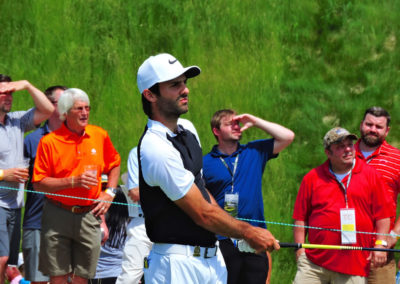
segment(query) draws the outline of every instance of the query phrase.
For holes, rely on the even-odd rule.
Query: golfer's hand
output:
[[[279,244],[273,235],[267,230],[262,228],[251,226],[244,234],[246,242],[257,252],[255,253],[260,253],[268,251],[271,252],[274,250],[279,250],[280,248]]]

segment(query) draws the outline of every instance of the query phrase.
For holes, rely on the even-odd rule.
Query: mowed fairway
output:
[[[400,86],[400,0],[383,1],[281,0],[182,1],[162,0],[140,0],[134,1],[112,0],[62,0],[56,1],[0,0],[0,73],[10,74],[14,80],[27,79],[43,90],[48,86],[58,84],[81,88],[90,95],[92,108],[91,122],[107,129],[123,160],[122,171],[126,171],[126,161],[130,149],[136,145],[147,120],[141,109],[141,100],[136,84],[137,67],[150,55],[162,52],[172,53],[185,65],[199,65],[203,74],[189,82],[190,111],[184,117],[190,119],[196,125],[205,155],[215,142],[209,126],[211,115],[219,108],[234,108],[240,113],[250,113],[281,124],[296,132],[294,143],[268,164],[263,179],[265,214],[267,220],[291,224],[293,206],[301,179],[305,173],[325,160],[322,144],[323,135],[333,126],[340,125],[358,134],[359,123],[366,108],[377,104],[391,112],[393,122],[388,142],[400,147],[400,110],[399,106]],[[297,269],[292,248],[273,253],[272,283],[291,283]],[[269,224],[269,228],[278,240],[292,242],[292,228],[288,226]],[[15,93],[13,110],[25,109],[33,105],[27,93]],[[243,142],[265,137],[260,130],[252,129],[244,133]]]

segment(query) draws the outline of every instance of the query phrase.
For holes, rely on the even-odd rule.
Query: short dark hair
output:
[[[64,90],[64,92],[67,88],[67,87],[59,85],[55,85],[55,86],[48,87],[44,92],[44,93],[49,100],[52,101],[54,97],[54,92],[57,90]]]
[[[230,115],[236,115],[236,111],[235,111],[231,109],[223,109],[215,112],[210,122],[211,130],[213,131],[214,128],[219,129],[220,129],[221,122],[224,117]],[[218,142],[218,138],[214,133],[214,135]]]
[[[2,74],[0,74],[0,82],[11,82],[12,80],[10,76]]]
[[[143,94],[142,95],[142,107],[145,114],[150,118],[152,118],[152,114],[151,103],[145,98]],[[148,89],[154,94],[158,96],[160,96],[160,94],[159,83],[157,83]]]
[[[389,126],[391,119],[390,115],[389,114],[384,108],[376,106],[374,106],[367,109],[364,114],[363,121],[365,120],[367,114],[370,114],[376,117],[382,117],[382,116],[386,117],[387,121],[387,125],[385,126]]]

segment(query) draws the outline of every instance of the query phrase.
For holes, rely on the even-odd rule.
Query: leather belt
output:
[[[159,254],[165,255],[166,254],[179,254],[189,256],[199,257],[206,258],[211,258],[217,255],[218,246],[217,245],[213,247],[205,247],[185,245],[175,244],[158,243],[154,243],[152,249],[155,252]]]
[[[58,201],[53,200],[48,198],[47,200],[54,205],[58,207],[76,214],[79,214],[86,213],[92,210],[96,205],[97,204],[94,204],[86,206],[68,205],[62,203]]]

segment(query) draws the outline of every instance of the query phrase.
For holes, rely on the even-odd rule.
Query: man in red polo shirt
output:
[[[400,219],[395,222],[397,202],[397,198],[400,188],[400,150],[388,144],[385,139],[389,132],[390,128],[390,114],[383,108],[374,106],[366,110],[362,121],[360,125],[360,129],[361,137],[355,145],[356,153],[357,157],[363,160],[367,163],[375,168],[381,174],[392,208],[392,216],[390,225],[391,233],[395,237],[389,237],[387,247],[392,248],[395,246],[397,239],[395,235],[400,235]],[[368,279],[368,283],[395,283],[396,266],[393,252],[389,253],[386,264],[382,267],[371,267],[370,275]]]
[[[64,122],[60,128],[43,137],[38,146],[32,181],[36,191],[48,192],[43,211],[42,220],[41,243],[39,258],[39,270],[44,274],[50,276],[51,283],[67,283],[69,276],[73,283],[87,283],[87,279],[94,277],[100,250],[100,224],[114,197],[119,176],[120,168],[120,157],[112,144],[107,132],[102,128],[88,124],[90,109],[90,103],[87,94],[79,89],[68,89],[59,97],[58,106],[60,117]],[[108,175],[108,187],[105,191],[101,191],[100,177],[103,172]]]
[[[389,219],[391,211],[384,193],[383,183],[377,171],[355,156],[353,141],[358,138],[343,128],[336,127],[327,132],[324,138],[325,153],[328,158],[326,162],[310,171],[303,179],[296,199],[293,216],[295,220],[294,239],[296,243],[305,243],[307,234],[309,243],[333,245],[347,245],[367,247],[384,247],[386,236],[377,235],[375,245],[371,234],[361,234],[355,232],[374,232],[375,228],[378,233],[388,233],[390,221]],[[386,260],[386,252],[349,251],[345,250],[299,249],[296,253],[298,264],[297,272],[294,283],[366,283],[371,261],[374,266],[382,266]],[[307,229],[303,226],[319,227],[325,229]]]

